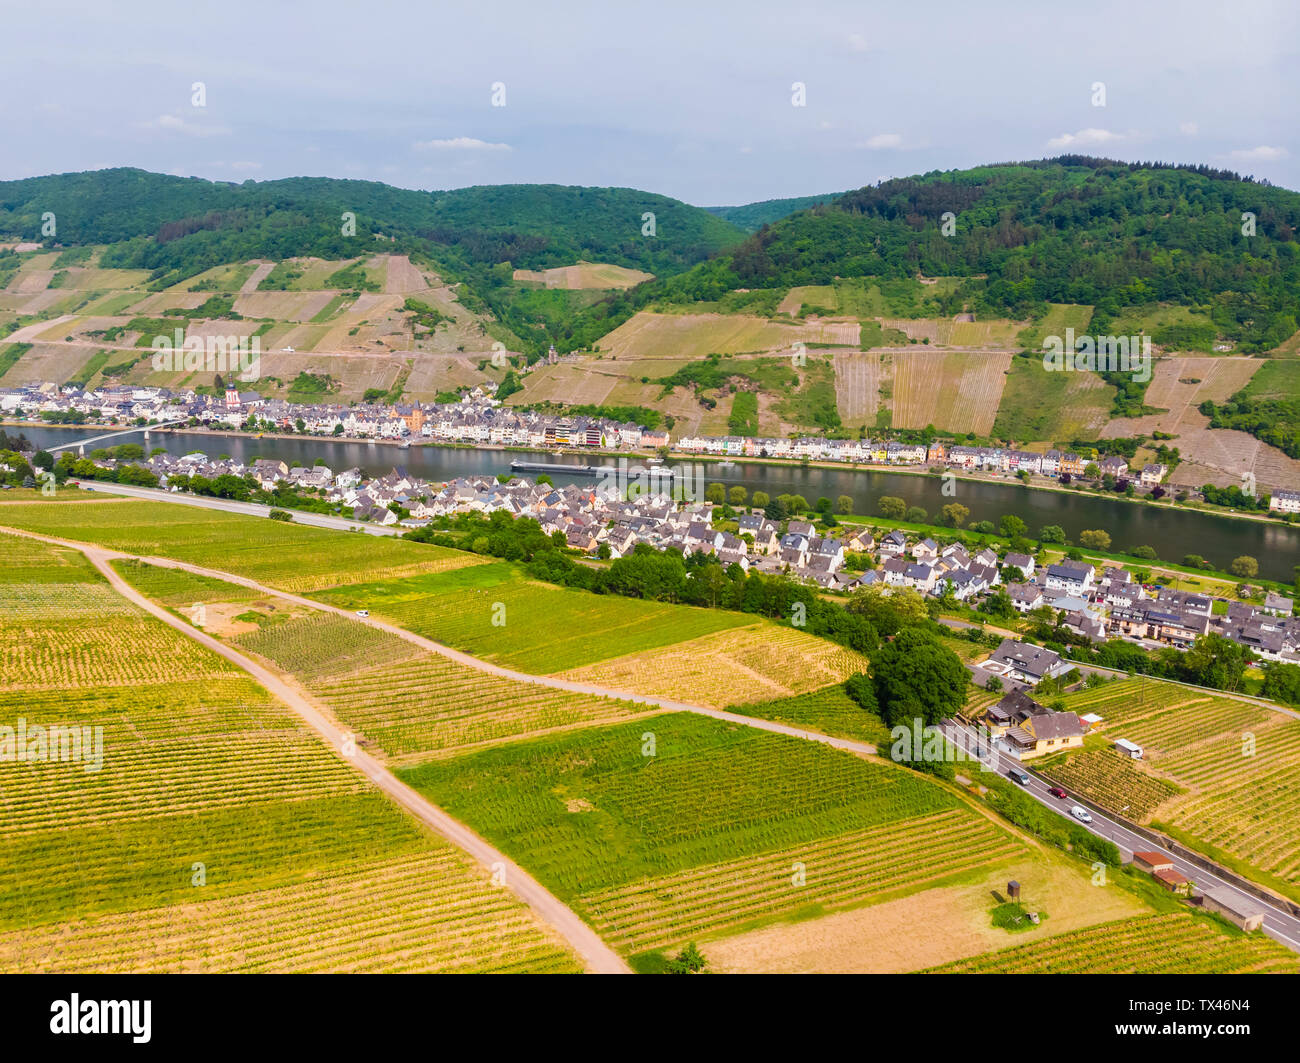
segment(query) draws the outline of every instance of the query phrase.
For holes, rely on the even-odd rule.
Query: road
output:
[[[1129,856],[1135,851],[1152,851],[1164,853],[1179,872],[1198,886],[1212,886],[1265,913],[1263,931],[1292,950],[1300,952],[1300,919],[1284,909],[1245,892],[1200,867],[1166,851],[1095,808],[1088,808],[1092,823],[1081,823],[1070,814],[1069,809],[1079,803],[1072,799],[1061,800],[1048,793],[1049,784],[1022,764],[1018,759],[991,747],[986,737],[981,737],[973,729],[948,719],[942,729],[947,737],[968,754],[981,753],[981,761],[1005,778],[1011,767],[1028,771],[1030,783],[1022,789],[1042,804],[1099,837],[1111,841]]]
[[[427,826],[491,870],[504,876],[505,885],[564,939],[592,973],[632,973],[626,962],[568,907],[498,849],[399,780],[382,763],[359,749],[347,756],[343,752],[348,732],[326,717],[309,698],[264,667],[147,599],[122,579],[109,561],[127,556],[119,552],[76,544],[65,544],[78,547],[118,593],[159,620],[244,670],[289,708],[327,743],[336,754],[371,781],[374,785]]]

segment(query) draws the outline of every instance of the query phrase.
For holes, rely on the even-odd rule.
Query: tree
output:
[[[923,726],[936,725],[944,718],[955,714],[964,704],[970,675],[958,656],[927,632],[916,626],[902,630],[881,648],[872,660],[874,684],[881,717],[888,726],[911,726],[913,720],[920,719]]]
[[[1022,538],[1027,532],[1027,524],[1022,518],[1013,514],[1007,514],[1001,518],[999,525],[1002,535],[1012,539]]]
[[[1080,533],[1079,540],[1081,545],[1090,549],[1105,551],[1109,549],[1111,542],[1110,534],[1102,530],[1085,530]]]
[[[771,500],[769,494],[763,491],[755,491],[752,496],[751,503],[754,509],[766,509]]]
[[[850,677],[845,684],[845,691],[849,697],[868,713],[874,715],[878,713],[877,701],[873,681],[866,673],[859,673]]]
[[[1236,558],[1230,563],[1229,570],[1232,574],[1244,578],[1254,578],[1258,576],[1259,566],[1257,559],[1248,555],[1243,555]]]
[[[833,504],[830,498],[825,496],[820,496],[817,501],[816,508],[818,512],[824,515],[832,514]]]
[[[1098,464],[1094,462],[1089,462],[1085,467],[1084,476],[1095,481],[1101,474]]]
[[[1062,527],[1057,525],[1046,525],[1040,531],[1038,537],[1041,543],[1049,544],[1061,544],[1065,543],[1066,539],[1065,533]]]
[[[1001,692],[1003,689],[1003,682],[1001,678],[994,675],[990,675],[985,682],[985,690],[992,692]]]
[[[845,606],[849,613],[866,619],[880,636],[892,635],[909,625],[916,624],[928,616],[924,599],[918,592],[910,588],[896,588],[887,593],[885,588],[879,585],[872,585],[853,592]]]
[[[1249,649],[1215,632],[1196,640],[1192,647],[1183,654],[1179,663],[1184,678],[1189,682],[1222,690],[1235,691],[1240,684],[1247,666],[1255,658]]]
[[[904,499],[894,496],[881,496],[877,501],[877,511],[883,517],[894,520],[902,520],[907,511],[907,506]]]
[[[728,495],[729,504],[735,507],[740,507],[744,505],[748,496],[748,491],[743,485],[734,485],[729,488]]]
[[[1156,550],[1152,547],[1148,545],[1141,545],[1130,549],[1130,555],[1147,560],[1156,560],[1158,557]]]
[[[726,497],[726,490],[725,485],[718,483],[711,483],[706,488],[705,497],[708,502],[716,504],[724,504]]]
[[[708,962],[699,950],[695,943],[692,942],[682,949],[674,959],[668,961],[664,969],[665,973],[674,974],[695,974],[705,972],[708,967]]]
[[[844,494],[838,496],[836,503],[836,510],[839,514],[844,515],[853,513],[853,500],[851,496]]]
[[[1266,670],[1262,691],[1266,697],[1292,705],[1300,705],[1300,666],[1286,663],[1271,663]]]
[[[970,514],[969,508],[959,503],[950,503],[942,507],[940,519],[946,525],[955,528],[960,528],[968,518]]]
[[[906,517],[908,522],[916,524],[923,524],[927,522],[928,518],[928,513],[923,507],[917,506],[912,506],[907,510]]]

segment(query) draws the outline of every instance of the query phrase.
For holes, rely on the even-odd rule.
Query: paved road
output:
[[[274,507],[257,503],[243,502],[133,486],[85,481],[82,488],[98,494],[115,495],[167,502],[252,516],[266,517]],[[373,535],[399,535],[408,530],[397,525],[386,527],[335,516],[293,510],[293,519],[295,523],[338,530],[358,530]]]
[[[323,738],[333,751],[411,814],[494,872],[504,871],[504,883],[544,922],[556,930],[593,973],[632,973],[626,962],[568,907],[498,849],[392,775],[384,765],[361,750],[344,756],[346,731],[321,713],[313,701],[270,671],[149,600],[124,581],[108,562],[127,555],[99,548],[76,545],[118,593],[163,622],[247,672]]]
[[[1268,903],[1239,889],[1202,868],[1164,850],[1094,808],[1087,809],[1092,817],[1091,824],[1081,823],[1070,815],[1069,809],[1080,802],[1055,798],[1047,791],[1050,784],[1029,770],[1030,781],[1025,791],[1045,806],[1099,837],[1113,842],[1129,856],[1135,851],[1155,851],[1165,853],[1178,871],[1200,887],[1212,886],[1265,913],[1263,927],[1267,934],[1293,950],[1300,952],[1300,920],[1282,908]],[[961,749],[971,754],[978,751],[982,761],[1004,777],[1012,767],[1027,770],[1019,760],[991,747],[986,736],[980,736],[971,728],[950,720],[943,725],[943,732]],[[980,772],[971,773],[977,782]]]

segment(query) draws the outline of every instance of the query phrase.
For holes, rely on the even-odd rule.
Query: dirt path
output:
[[[241,286],[239,294],[250,294],[257,291],[258,287],[274,268],[275,262],[260,262]]]
[[[627,963],[569,908],[499,850],[392,775],[385,767],[363,751],[343,754],[347,732],[324,716],[306,696],[271,671],[159,606],[131,587],[108,562],[128,556],[119,552],[37,536],[27,536],[58,545],[77,547],[120,595],[163,622],[245,671],[299,716],[313,730],[337,753],[382,791],[427,826],[495,872],[503,874],[506,885],[543,921],[559,933],[592,973],[631,973]]]

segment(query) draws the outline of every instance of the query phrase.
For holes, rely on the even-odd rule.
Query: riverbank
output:
[[[1099,501],[1180,512],[1191,512],[1285,528],[1298,526],[1280,517],[1215,506],[1203,502],[1181,503],[1074,487],[1034,473],[1028,483],[1014,476],[945,468],[943,472],[932,472],[930,467],[768,457],[703,455],[669,449],[665,457],[656,451],[633,448],[553,448],[487,443],[463,443],[430,439],[410,440],[278,432],[249,432],[233,429],[190,427],[142,428],[152,435],[184,435],[293,441],[315,440],[324,443],[388,446],[401,451],[429,448],[494,453],[548,454],[557,456],[621,458],[645,460],[663,456],[665,461],[720,465],[727,461],[732,467],[755,466],[847,473],[883,474],[982,484],[1052,493]],[[92,425],[53,425],[42,422],[0,420],[0,426],[113,431],[111,426]]]

